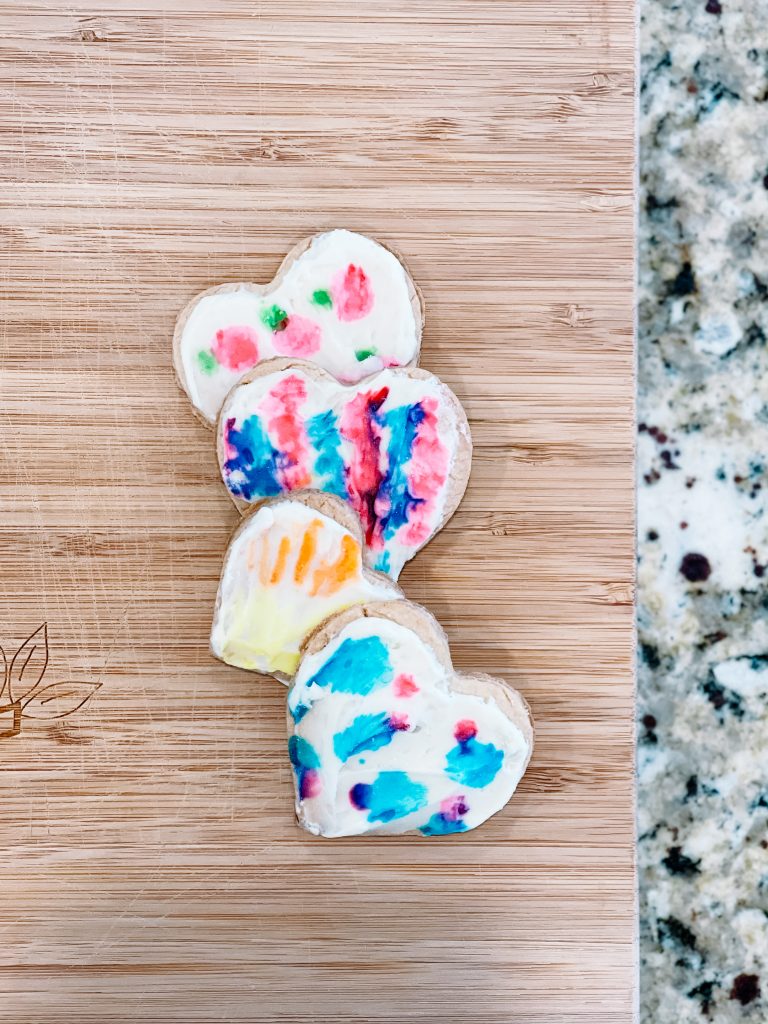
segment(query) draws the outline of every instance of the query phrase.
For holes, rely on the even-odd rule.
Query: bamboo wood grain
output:
[[[16,1024],[427,1022],[462,1019],[485,1024],[627,1024],[634,1019],[635,930],[632,779],[633,379],[632,309],[633,9],[621,0],[459,0],[320,2],[305,0],[113,0],[94,6],[0,3],[0,223],[2,227],[2,645],[9,654],[46,619],[51,649],[45,679],[102,683],[82,710],[58,721],[23,720],[20,734],[0,739],[0,838],[6,851],[0,885],[0,1011]],[[403,839],[318,842],[294,826],[280,684],[216,663],[208,653],[208,630],[223,551],[237,514],[220,484],[210,434],[197,422],[173,379],[171,340],[176,314],[195,292],[231,280],[269,280],[296,240],[335,225],[370,233],[402,254],[427,303],[421,365],[442,377],[466,405],[476,448],[466,499],[447,527],[402,573],[405,593],[435,613],[448,633],[456,668],[504,676],[525,695],[536,718],[538,747],[511,807],[475,833],[441,842]]]

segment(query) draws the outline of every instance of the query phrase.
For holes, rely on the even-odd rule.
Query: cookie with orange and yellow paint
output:
[[[386,576],[363,566],[363,536],[358,518],[341,498],[319,492],[304,491],[263,503],[244,520],[231,539],[224,562],[211,632],[211,649],[214,655],[230,665],[269,674],[285,682],[292,678],[300,657],[300,648],[306,637],[330,616],[360,603],[403,599],[401,591]]]

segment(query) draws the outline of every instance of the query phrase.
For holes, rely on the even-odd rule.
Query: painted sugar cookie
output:
[[[423,314],[420,297],[409,275],[394,253],[365,236],[345,230],[333,230],[306,239],[289,253],[271,284],[238,283],[213,288],[195,297],[179,315],[174,336],[174,361],[179,382],[202,420],[212,426],[227,393],[240,378],[264,359],[280,356],[302,357],[317,363],[342,382],[353,383],[385,367],[413,365],[418,360]]]
[[[318,492],[299,492],[289,497],[269,501],[250,514],[235,532],[225,555],[211,633],[211,648],[214,655],[230,665],[271,674],[285,682],[292,677],[299,660],[300,643],[326,618],[357,603],[401,599],[400,589],[385,576],[364,568],[362,560],[362,538],[359,520],[342,499]]]
[[[439,836],[474,829],[507,804],[523,774],[533,751],[533,729],[527,705],[518,692],[492,676],[456,674],[444,636],[435,619],[420,606],[401,601],[352,608],[330,619],[309,640],[288,696],[288,751],[294,770],[297,819],[302,827],[317,835],[332,837],[417,831],[426,836]]]
[[[341,496],[361,518],[366,546],[366,563],[396,579],[404,565],[452,516],[466,488],[471,464],[471,440],[465,413],[453,393],[437,378],[418,368],[389,368],[355,385],[343,386],[318,367],[305,361],[283,359],[265,362],[236,385],[224,401],[217,427],[217,449],[222,477],[231,497],[242,510],[269,497],[309,487]]]

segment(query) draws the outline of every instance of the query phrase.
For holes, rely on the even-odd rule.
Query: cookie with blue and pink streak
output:
[[[297,820],[310,833],[330,838],[365,834],[417,832],[425,836],[442,836],[474,829],[503,808],[512,796],[528,764],[533,749],[533,727],[525,699],[503,681],[489,676],[458,674],[453,668],[444,634],[432,616],[422,608],[405,600],[354,607],[327,620],[309,640],[288,696],[288,752],[294,770]]]
[[[298,244],[287,256],[270,285],[239,283],[217,286],[195,297],[179,315],[174,336],[174,360],[178,378],[199,417],[212,427],[228,390],[244,375],[265,359],[282,356],[304,358],[321,366],[342,382],[354,383],[385,367],[417,364],[423,320],[422,299],[400,260],[388,249],[364,235],[338,229],[315,235]]]
[[[359,516],[363,529],[366,564],[396,579],[405,563],[446,523],[460,502],[469,478],[472,446],[466,416],[456,396],[437,377],[417,368],[391,368],[356,384],[345,386],[315,365],[301,360],[277,359],[263,363],[234,387],[225,400],[217,426],[217,448],[222,478],[234,502],[242,512],[268,498],[308,488],[334,494],[346,501]]]

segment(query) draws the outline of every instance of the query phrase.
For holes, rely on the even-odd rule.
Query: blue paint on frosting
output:
[[[300,702],[293,707],[292,708],[289,702],[289,710],[295,724],[298,724],[302,719],[310,710],[310,706]]]
[[[320,760],[319,756],[312,745],[304,738],[293,734],[288,741],[288,747],[289,757],[293,766],[297,769],[316,769],[320,767]]]
[[[370,714],[357,716],[348,727],[334,736],[333,742],[334,752],[340,761],[344,762],[353,756],[367,750],[373,751],[389,744],[398,728],[392,721],[386,711],[378,714]]]
[[[326,492],[334,494],[344,499],[349,498],[345,478],[345,468],[340,452],[341,440],[337,425],[337,418],[331,409],[317,414],[308,419],[306,425],[308,439],[316,453],[314,470],[317,480],[313,485]]]
[[[358,810],[368,810],[368,821],[386,823],[395,819],[404,817],[425,806],[428,799],[426,786],[413,781],[405,772],[392,771],[380,773],[372,784],[358,783],[350,791],[350,801]]]
[[[279,481],[278,473],[282,456],[271,444],[258,415],[252,415],[247,418],[238,430],[235,426],[235,419],[228,420],[225,433],[225,442],[233,453],[224,464],[224,476],[230,493],[248,500],[255,496],[264,497],[280,494],[283,489]]]
[[[424,835],[429,836],[446,835],[461,832],[467,830],[467,826],[464,821],[460,819],[452,819],[441,813],[437,813],[432,815],[426,824],[418,830]]]
[[[388,549],[380,554],[375,564],[374,568],[379,571],[384,573],[389,574],[391,566],[391,554]]]
[[[501,768],[504,756],[503,751],[490,743],[484,744],[477,741],[473,736],[463,741],[449,751],[446,760],[446,774],[452,779],[462,784],[475,788],[483,788],[492,782]]]
[[[320,767],[320,759],[314,748],[308,741],[301,737],[294,735],[288,739],[288,747],[289,757],[296,773],[299,798],[303,799],[314,795],[312,783],[318,780],[317,771]]]
[[[391,433],[388,449],[388,468],[380,486],[376,506],[383,511],[379,516],[381,535],[385,541],[393,537],[400,528],[408,522],[413,508],[422,503],[423,499],[414,497],[409,490],[408,479],[405,469],[411,458],[413,446],[418,434],[418,428],[425,415],[422,404],[417,403],[394,408],[385,414],[384,423]]]
[[[308,682],[309,686],[314,685],[326,687],[332,691],[361,695],[366,695],[388,684],[393,679],[393,671],[386,646],[378,636],[370,636],[359,639],[346,638],[337,649]]]

